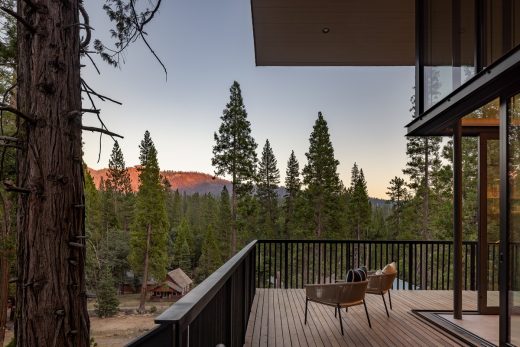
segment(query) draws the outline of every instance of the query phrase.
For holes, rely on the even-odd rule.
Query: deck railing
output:
[[[221,344],[228,346],[243,346],[249,316],[255,293],[255,274],[256,240],[249,244],[201,283],[154,320],[159,326],[127,345],[132,347],[155,346],[214,346]]]
[[[243,345],[250,312],[256,288],[301,288],[307,283],[330,283],[343,278],[349,268],[365,265],[371,270],[380,269],[393,260],[397,263],[398,276],[393,289],[425,289],[444,290],[453,288],[453,247],[451,241],[371,241],[349,240],[260,240],[251,242],[204,281],[155,319],[158,326],[130,343],[130,347],[155,346],[214,346],[221,344],[230,347]],[[477,242],[467,240],[463,245],[463,290],[476,290],[478,282],[477,273]],[[488,288],[498,288],[498,244],[488,244]]]
[[[265,288],[273,287],[284,288],[302,288],[307,283],[331,283],[344,278],[348,269],[364,265],[370,270],[382,269],[387,263],[396,262],[399,275],[394,284],[394,289],[422,289],[445,290],[453,288],[453,245],[451,241],[383,241],[335,240],[258,240],[257,247],[256,287]],[[477,270],[477,241],[465,241],[462,248],[463,272],[463,290],[476,290],[478,285]],[[498,271],[493,271],[498,265],[498,244],[489,244],[489,266],[490,270],[489,287],[497,287],[498,279]]]

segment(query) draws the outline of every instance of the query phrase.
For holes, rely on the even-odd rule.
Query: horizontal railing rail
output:
[[[307,283],[332,283],[337,280],[344,279],[348,269],[365,266],[370,270],[382,269],[386,264],[395,260],[399,274],[394,284],[394,289],[424,289],[445,290],[453,288],[453,241],[428,241],[406,240],[401,241],[331,240],[259,240],[257,244],[256,275],[256,286],[262,288],[302,288]],[[478,247],[476,241],[464,241],[462,250],[463,272],[463,290],[476,290],[478,285],[477,270],[477,261]],[[489,268],[493,269],[498,266],[498,244],[489,244]],[[489,287],[497,286],[499,276],[490,270]]]
[[[256,240],[245,247],[206,279],[155,319],[155,321],[159,326],[127,345],[132,347],[155,346],[214,346],[221,344],[228,346],[240,346],[244,344],[247,325],[251,308],[255,296]]]

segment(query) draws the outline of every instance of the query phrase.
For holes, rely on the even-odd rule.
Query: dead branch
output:
[[[134,24],[136,28],[138,34],[141,38],[152,54],[162,67],[165,73],[166,78],[167,80],[167,70],[165,66],[161,60],[148,42],[145,37],[144,26],[152,20],[159,8],[161,4],[161,0],[158,1],[154,9],[150,13],[148,17],[144,19],[140,22],[135,9],[134,4],[134,0],[130,0],[130,4],[132,12],[134,19]]]
[[[28,194],[32,192],[30,189],[18,187],[14,185],[15,184],[11,181],[7,180],[3,182],[6,191],[16,192],[19,193],[23,193]]]
[[[26,114],[15,108],[11,106],[1,103],[0,104],[0,111],[7,111],[12,113],[22,118],[27,121],[31,122],[35,122],[35,118]]]
[[[100,75],[100,71],[93,59],[90,55],[89,52],[85,51],[81,52],[84,53],[91,62],[94,67],[99,75]]]
[[[82,42],[80,43],[80,47],[83,48],[87,47],[90,42],[91,38],[91,30],[94,30],[90,27],[89,22],[89,17],[87,12],[84,8],[83,4],[80,1],[79,6],[79,10],[83,18],[84,22],[82,26],[85,30],[86,34],[86,36]]]
[[[15,137],[9,136],[0,136],[0,141],[5,141],[18,142],[22,141],[20,139]]]
[[[101,109],[81,109],[81,112],[85,113],[89,113],[100,114]]]
[[[36,28],[33,26],[17,13],[10,9],[4,6],[0,6],[0,10],[1,10],[15,18],[18,21],[24,25],[31,33],[35,33],[36,32]]]
[[[113,132],[109,131],[105,129],[94,127],[86,126],[82,126],[82,130],[88,131],[102,133],[100,134],[105,134],[110,136],[117,137],[122,139],[124,138],[123,136]]]
[[[107,101],[107,100],[117,104],[122,105],[122,102],[117,101],[111,98],[104,95],[100,94],[96,92],[82,79],[81,78],[81,83],[82,83],[84,87],[82,90],[82,91],[88,93],[86,94],[91,94],[97,97],[101,100],[103,101]]]

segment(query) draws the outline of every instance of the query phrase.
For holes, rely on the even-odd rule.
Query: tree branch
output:
[[[12,113],[22,118],[27,121],[31,122],[35,122],[35,118],[26,114],[15,108],[11,106],[1,103],[0,104],[0,111],[7,111]]]
[[[10,9],[4,6],[0,6],[0,10],[1,10],[15,18],[17,20],[25,26],[31,33],[35,33],[36,32],[36,28],[29,23],[22,17],[17,13]]]
[[[31,190],[26,188],[23,188],[15,186],[13,182],[8,180],[7,180],[3,182],[6,191],[8,191],[22,193],[26,194],[31,193]]]
[[[124,137],[116,133],[109,131],[105,129],[94,127],[86,126],[82,126],[82,130],[94,132],[96,132],[104,134],[115,137],[121,138],[123,139]]]
[[[18,142],[22,141],[18,138],[9,136],[0,136],[0,141],[5,141]]]

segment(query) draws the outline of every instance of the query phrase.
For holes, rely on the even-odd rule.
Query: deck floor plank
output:
[[[270,289],[257,288],[246,335],[245,346],[344,346],[348,345],[367,346],[461,346],[461,342],[446,334],[439,331],[411,313],[411,309],[451,310],[453,306],[453,291],[417,290],[392,290],[393,310],[389,308],[390,318],[387,317],[381,297],[376,295],[367,295],[366,300],[372,325],[370,330],[362,305],[350,308],[347,313],[343,308],[342,313],[343,326],[345,334],[341,335],[339,320],[334,317],[334,307],[327,306],[309,302],[308,323],[304,325],[305,293],[303,289]],[[463,310],[476,310],[477,292],[465,291],[463,295]]]

